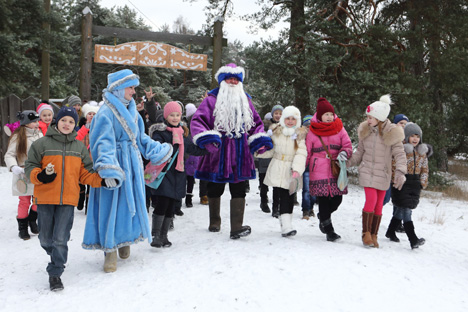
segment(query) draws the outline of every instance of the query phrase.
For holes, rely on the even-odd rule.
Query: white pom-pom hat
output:
[[[377,101],[368,106],[366,110],[366,114],[373,117],[382,122],[386,120],[390,112],[390,105],[393,104],[392,102],[389,94],[388,94],[381,97],[380,97],[379,101]]]

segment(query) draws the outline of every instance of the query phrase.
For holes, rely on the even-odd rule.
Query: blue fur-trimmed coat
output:
[[[213,114],[219,89],[218,88],[211,91],[198,108],[191,121],[191,133],[193,137],[193,142],[201,148],[205,148],[205,145],[212,143],[218,144],[218,151],[201,157],[195,176],[196,178],[217,183],[235,183],[256,178],[254,160],[252,154],[265,145],[270,150],[273,145],[270,137],[268,137],[264,131],[262,120],[253,105],[249,96],[248,97],[250,108],[253,114],[253,120],[255,124],[248,132],[243,134],[240,138],[229,138],[225,132],[220,132],[214,129],[215,118]]]
[[[136,109],[135,101],[131,100],[127,108],[112,94],[105,92],[105,103],[93,119],[90,132],[90,149],[95,169],[103,179],[108,178],[115,178],[119,184],[114,188],[91,188],[89,198],[88,211],[82,247],[86,249],[99,249],[109,252],[121,247],[136,243],[147,238],[151,243],[151,234],[145,202],[145,187],[143,170],[142,156],[154,163],[159,163],[166,160],[172,152],[172,147],[167,144],[161,144],[152,140],[145,132],[144,122]]]

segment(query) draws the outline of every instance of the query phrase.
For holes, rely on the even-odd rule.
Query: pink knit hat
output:
[[[176,112],[182,114],[182,110],[181,106],[178,102],[172,101],[170,102],[168,102],[164,107],[164,118],[167,119],[167,118],[171,113]]]
[[[50,110],[54,115],[54,112],[52,106],[46,103],[43,103],[39,105],[37,109],[37,112],[40,116],[41,114],[41,112],[45,110]]]

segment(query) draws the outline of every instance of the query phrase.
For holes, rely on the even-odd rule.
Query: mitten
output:
[[[273,133],[271,129],[270,129],[265,133],[270,137],[274,134]]]
[[[37,179],[41,182],[45,184],[50,183],[55,180],[55,179],[57,175],[58,174],[54,173],[49,175],[46,173],[46,168],[45,168],[37,175]]]
[[[406,181],[406,176],[401,173],[398,172],[398,170],[395,174],[395,176],[394,187],[399,190],[401,190]]]
[[[111,178],[104,178],[106,179],[102,179],[101,185],[104,187],[111,188],[115,188],[117,185],[117,181],[115,179]]]
[[[347,158],[347,153],[346,151],[342,151],[338,154],[337,158],[338,160],[343,161],[347,161],[348,157]]]
[[[24,168],[22,168],[18,166],[17,167],[16,165],[12,167],[11,170],[14,173],[12,174],[19,175],[20,175],[24,173]]]

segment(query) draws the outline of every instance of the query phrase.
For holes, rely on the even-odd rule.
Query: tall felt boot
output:
[[[371,233],[371,237],[375,248],[379,248],[379,245],[377,240],[377,236],[381,221],[382,215],[375,215],[375,213],[372,220]]]
[[[105,253],[104,272],[108,273],[115,272],[117,269],[117,253],[114,249],[114,251]]]
[[[401,220],[397,219],[394,216],[391,220],[386,233],[385,236],[390,239],[390,241],[396,242],[400,242],[399,238],[396,235],[396,229],[401,222]]]
[[[26,240],[30,239],[30,236],[28,230],[28,218],[20,219],[17,218],[19,234],[18,235],[21,239]]]
[[[191,194],[187,193],[185,199],[185,205],[188,209],[189,208],[193,207],[192,198],[193,195]]]
[[[411,248],[414,249],[419,247],[420,246],[424,245],[425,241],[425,239],[423,238],[418,238],[416,234],[415,233],[414,225],[412,221],[410,221],[403,224],[404,228],[410,242]]]
[[[279,215],[279,219],[281,228],[281,232],[283,237],[293,236],[297,234],[297,232],[292,226],[292,217],[293,217],[292,213],[287,214],[287,213]]]
[[[161,236],[161,232],[163,224],[165,217],[164,215],[157,215],[153,213],[152,218],[152,239],[151,246],[153,247],[160,248],[164,245],[163,244]]]
[[[371,227],[374,214],[373,212],[368,212],[362,211],[362,241],[364,246],[369,247],[373,247],[374,245],[370,232],[371,231]]]
[[[230,218],[231,226],[230,239],[236,239],[247,236],[251,234],[251,230],[250,226],[242,225],[243,221],[245,206],[245,198],[233,198],[230,202]]]
[[[28,220],[29,226],[30,228],[32,233],[35,234],[39,234],[39,231],[37,223],[37,211],[35,211],[32,209],[31,208],[29,213]]]
[[[165,217],[163,222],[161,230],[161,234],[162,246],[165,247],[171,247],[172,245],[172,244],[168,239],[168,232],[173,218],[171,218]]]
[[[122,259],[126,259],[129,258],[130,254],[130,246],[126,246],[118,248],[119,257]]]
[[[323,228],[326,234],[327,241],[329,241],[333,242],[338,240],[342,237],[335,233],[332,223],[331,219],[328,219],[322,222],[323,221],[321,221]]]
[[[220,210],[220,203],[221,199],[220,197],[217,197],[213,198],[208,198],[209,212],[209,216],[210,220],[209,229],[210,232],[219,232],[220,230],[221,223]]]

